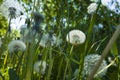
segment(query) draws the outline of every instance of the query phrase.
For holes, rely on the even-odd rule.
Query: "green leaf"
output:
[[[3,0],[0,0],[0,6],[2,4]]]
[[[114,56],[118,56],[118,50],[117,45],[118,44],[114,43],[110,51]],[[119,61],[118,58],[117,58],[116,62],[118,65]]]
[[[118,49],[116,43],[114,43],[110,51],[113,55],[117,56],[118,54]]]

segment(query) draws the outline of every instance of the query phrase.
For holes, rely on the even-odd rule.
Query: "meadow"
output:
[[[119,37],[120,31],[120,1],[118,0],[60,0],[1,0],[0,3],[0,80],[120,80],[120,35]]]

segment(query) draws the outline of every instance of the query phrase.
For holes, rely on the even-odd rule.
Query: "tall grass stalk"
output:
[[[58,70],[57,79],[55,80],[59,80],[61,72],[61,69],[63,61],[63,56],[60,61],[60,66],[59,64]]]
[[[77,76],[77,80],[82,80],[82,73],[84,62],[84,58],[85,54],[83,53],[82,52],[80,56],[79,69],[79,74]]]
[[[85,50],[87,54],[87,50],[89,49],[89,46],[91,46],[91,42],[93,30],[94,25],[96,21],[96,15],[98,11],[101,4],[102,3],[99,3],[97,9],[95,13],[91,15],[91,18],[88,30],[87,35],[87,40],[85,44]]]
[[[118,62],[117,66],[118,64],[118,70],[117,77],[118,75],[118,80],[120,80],[120,62]],[[120,61],[120,57],[119,57],[116,59]]]
[[[35,44],[31,45],[33,46],[28,45],[30,46],[28,54],[28,58],[26,68],[26,73],[25,80],[31,80],[32,79],[31,75],[32,77],[33,64],[34,58],[35,54],[34,56],[35,53],[34,53],[36,49],[35,48]]]
[[[70,63],[70,59],[68,57],[66,60],[66,64],[64,73],[63,80],[66,80],[66,73],[67,75],[68,66]],[[71,56],[74,46],[73,44],[70,50],[69,55],[70,56]]]
[[[52,47],[50,47],[49,52],[49,65],[48,72],[46,80],[52,80],[50,78],[52,73],[52,69],[54,61],[54,59],[52,55]]]

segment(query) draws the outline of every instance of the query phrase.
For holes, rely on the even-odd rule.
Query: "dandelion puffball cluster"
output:
[[[47,67],[47,65],[46,61],[45,61],[39,60],[41,61],[36,61],[34,64],[34,71],[43,75],[44,73],[45,75],[45,71]]]
[[[18,52],[16,51],[21,51],[22,52],[26,50],[26,46],[24,42],[20,40],[14,40],[10,42],[8,46],[8,49],[9,53]]]
[[[96,9],[97,11],[98,4],[96,3],[92,3],[88,6],[87,11],[90,15],[91,14],[95,13]]]
[[[10,13],[10,11],[13,11],[14,10],[16,15],[21,15],[19,14],[24,13],[24,8],[23,8],[21,4],[20,6],[20,3],[18,1],[14,0],[3,0],[3,2],[0,7],[0,15],[1,13],[4,17],[8,18],[8,17]]]
[[[86,39],[86,36],[82,31],[78,30],[72,30],[67,34],[66,39],[66,40],[72,44],[74,44],[75,45],[84,43]]]
[[[88,55],[85,57],[85,59],[84,59],[84,67],[83,67],[82,76],[83,76],[83,78],[85,78],[88,77],[89,74],[91,73],[91,72],[97,63],[101,56],[97,54],[90,54],[90,55]],[[95,75],[96,79],[97,77],[101,77],[104,76],[106,73],[107,72],[107,69],[106,70],[107,62],[104,59],[101,65],[98,70],[97,73],[96,73],[97,75]],[[102,69],[103,71],[101,71]],[[104,70],[103,69],[104,69]],[[101,72],[100,71],[101,71]],[[99,73],[100,72],[100,73]]]

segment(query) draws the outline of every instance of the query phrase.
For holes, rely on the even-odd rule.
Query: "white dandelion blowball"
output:
[[[44,73],[45,75],[45,71],[47,67],[47,65],[46,61],[43,61],[39,60],[41,61],[36,61],[34,64],[34,71],[43,75]]]
[[[102,5],[107,7],[108,9],[109,10],[110,10],[118,14],[120,14],[120,0],[101,0],[101,3]]]
[[[101,55],[98,55],[98,54],[90,54],[90,55],[88,55],[85,57],[85,59],[84,59],[84,67],[83,67],[82,76],[83,76],[83,78],[87,78],[89,74],[90,75],[91,72],[97,63],[101,56]],[[96,73],[97,75],[93,76],[97,78],[99,77],[99,78],[105,75],[107,71],[106,65],[107,66],[107,62],[104,59],[98,70],[97,73]],[[103,70],[102,72],[101,70]],[[100,71],[101,71],[101,72]],[[99,73],[100,72],[100,73]]]
[[[96,9],[97,11],[98,4],[96,3],[92,3],[88,6],[87,11],[90,15],[91,14],[95,13]]]
[[[23,52],[24,50],[25,52],[26,47],[25,43],[23,41],[19,40],[14,40],[10,42],[8,46],[8,51],[11,53],[19,51]]]
[[[9,14],[10,14],[9,10],[10,8],[15,9],[17,17],[18,16],[22,13],[20,12],[24,13],[25,11],[25,9],[23,7],[18,1],[14,0],[3,0],[3,2],[0,6],[0,15],[1,13],[4,17],[8,18]]]
[[[69,32],[66,37],[66,40],[72,44],[76,44],[75,45],[84,43],[86,39],[86,36],[82,31],[78,30],[73,30]]]

